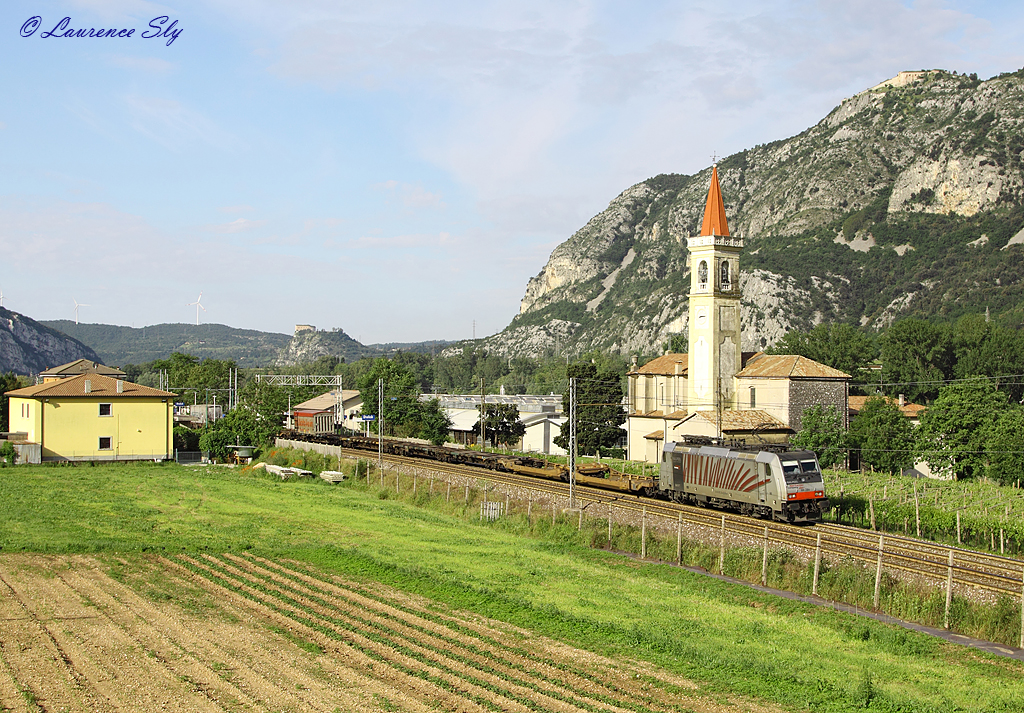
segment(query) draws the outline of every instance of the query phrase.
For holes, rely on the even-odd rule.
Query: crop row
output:
[[[349,645],[404,675],[421,678],[438,687],[468,699],[485,709],[500,710],[511,704],[515,710],[632,711],[675,710],[678,706],[664,701],[655,708],[635,702],[628,693],[572,674],[531,650],[499,645],[493,637],[482,636],[467,625],[455,629],[441,617],[429,618],[380,597],[371,597],[263,559],[209,556],[201,560],[184,557],[179,560],[197,574],[220,587],[227,588],[333,640]]]

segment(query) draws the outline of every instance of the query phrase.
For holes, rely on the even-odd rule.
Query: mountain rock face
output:
[[[77,340],[16,312],[0,308],[0,373],[13,372],[20,375],[34,374],[49,368],[83,358],[93,361],[101,362],[100,358],[93,350]]]
[[[341,328],[328,331],[311,329],[297,332],[280,351],[275,361],[276,366],[292,366],[303,363],[310,363],[324,356],[332,356],[343,358],[348,362],[356,360],[363,356],[375,356],[379,354],[377,350],[367,347],[349,336]]]
[[[877,329],[910,315],[948,319],[989,308],[994,317],[1017,326],[1024,324],[1024,170],[1024,74],[1023,70],[988,80],[941,71],[908,72],[844,101],[818,124],[791,138],[755,147],[724,159],[718,168],[731,234],[745,238],[741,279],[743,294],[743,350],[759,349],[774,343],[790,329],[808,329],[821,321],[846,322]],[[689,279],[685,238],[699,233],[711,168],[694,175],[660,175],[629,188],[553,252],[543,270],[528,282],[518,315],[504,331],[485,341],[488,349],[506,356],[601,349],[629,353],[656,353],[669,336],[686,332]]]

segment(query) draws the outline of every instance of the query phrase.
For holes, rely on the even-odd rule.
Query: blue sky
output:
[[[241,0],[160,3],[141,0],[6,1],[0,9],[0,283],[6,307],[38,319],[72,318],[77,299],[82,321],[129,325],[192,321],[200,290],[207,321],[288,334],[297,322],[340,328],[364,342],[467,338],[499,332],[516,313],[528,279],[541,270],[550,251],[628,186],[662,172],[697,172],[718,156],[795,134],[823,118],[840,100],[907,69],[940,68],[989,76],[1024,67],[1024,7],[1019,3],[870,0],[722,2],[356,2]],[[67,29],[136,29],[132,37],[42,37],[68,16]],[[176,22],[177,38],[141,36]]]

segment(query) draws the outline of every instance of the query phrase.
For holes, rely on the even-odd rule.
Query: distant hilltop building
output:
[[[296,324],[294,331],[294,335],[297,335],[302,332],[307,331],[311,331],[315,332],[317,328],[313,325],[303,324]]]
[[[929,74],[938,72],[941,70],[920,70],[916,71],[901,71],[894,77],[884,81],[870,88],[868,91],[873,91],[891,87],[897,88],[907,86],[925,77]]]
[[[628,374],[627,450],[629,459],[659,462],[664,443],[688,436],[723,437],[753,443],[784,440],[801,428],[802,413],[814,405],[833,405],[844,418],[848,412],[848,374],[801,356],[742,352],[740,342],[741,304],[739,259],[744,240],[730,235],[716,167],[712,173],[700,235],[688,238],[690,277],[687,354],[667,353],[640,366],[634,363]]]

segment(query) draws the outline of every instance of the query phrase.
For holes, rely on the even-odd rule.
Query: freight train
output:
[[[615,470],[604,464],[578,464],[575,479],[577,483],[608,490],[696,505],[736,511],[746,515],[789,522],[818,522],[830,506],[825,494],[822,474],[815,455],[812,451],[788,451],[778,445],[755,447],[734,444],[727,448],[712,438],[665,443],[658,476],[637,476]],[[466,465],[550,480],[569,481],[568,466],[530,456],[483,452],[395,439],[383,439],[381,446],[387,454]],[[325,444],[377,453],[379,440],[365,436],[304,433],[284,430],[280,435],[281,439]]]

